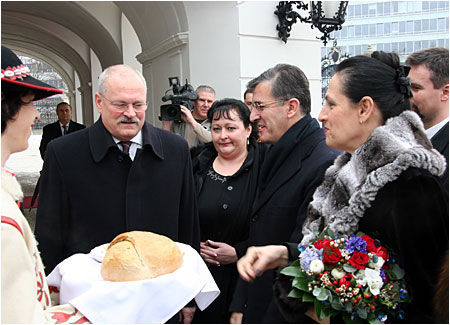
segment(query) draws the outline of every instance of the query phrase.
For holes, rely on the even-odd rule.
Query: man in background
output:
[[[449,50],[441,47],[434,47],[427,49],[417,51],[409,55],[405,63],[411,67],[409,74],[413,96],[411,100],[413,110],[417,112],[423,121],[426,132],[434,147],[445,157],[447,164],[444,174],[440,178],[448,194],[449,186],[448,171],[449,149]]]
[[[188,142],[189,148],[196,147],[194,146],[212,141],[210,130],[210,125],[207,119],[207,113],[214,102],[215,98],[215,90],[211,87],[203,84],[196,89],[197,98],[194,102],[194,108],[192,112],[184,106],[181,106],[182,116],[182,122],[172,121],[162,121],[162,128],[182,136]]]
[[[58,117],[58,121],[47,125],[43,128],[43,132],[41,141],[39,149],[42,159],[44,159],[45,154],[47,146],[50,141],[54,139],[80,130],[85,128],[86,126],[78,123],[71,120],[72,116],[72,108],[69,104],[65,102],[60,102],[56,108],[56,112]]]

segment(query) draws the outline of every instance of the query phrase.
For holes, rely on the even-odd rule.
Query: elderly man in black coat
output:
[[[147,107],[145,78],[138,72],[129,66],[118,65],[107,68],[99,77],[99,92],[95,94],[95,102],[101,116],[95,124],[88,128],[52,141],[48,144],[42,175],[40,197],[35,231],[43,261],[48,273],[62,260],[76,253],[87,253],[94,247],[109,242],[120,233],[135,230],[150,231],[167,236],[173,240],[187,244],[199,251],[199,224],[189,149],[184,139],[167,131],[154,127],[144,120]],[[193,311],[186,313],[186,307],[182,314],[187,318]]]
[[[310,100],[309,83],[303,72],[298,67],[280,63],[249,82],[247,87],[254,89],[251,118],[257,122],[261,141],[270,144],[261,167],[259,189],[253,207],[248,244],[254,246],[277,244],[290,241],[299,242],[302,236],[301,229],[306,216],[307,207],[317,186],[321,183],[327,167],[331,165],[338,152],[325,144],[325,136],[317,121],[310,116]],[[285,321],[274,304],[272,286],[274,279],[274,271],[269,271],[247,285],[239,281],[230,312],[243,311],[243,323],[284,323]],[[239,314],[232,314],[233,321],[239,321]],[[236,300],[245,304],[243,309],[236,305]]]

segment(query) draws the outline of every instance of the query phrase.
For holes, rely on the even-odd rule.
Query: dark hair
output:
[[[285,100],[293,98],[297,98],[300,102],[301,112],[305,115],[311,112],[311,100],[309,86],[309,82],[302,70],[295,66],[287,64],[279,64],[274,67],[265,71],[259,76],[250,81],[247,85],[247,88],[253,89],[260,83],[266,81],[271,81],[272,89],[271,88],[272,96],[275,99]]]
[[[341,77],[342,83],[341,90],[353,103],[357,103],[365,96],[371,97],[381,112],[384,123],[388,118],[399,115],[403,111],[410,109],[409,96],[404,92],[410,92],[409,86],[404,84],[400,85],[398,81],[401,80],[409,84],[409,78],[406,78],[407,72],[405,70],[405,75],[399,78],[400,59],[396,53],[388,53],[381,51],[375,51],[370,57],[363,55],[355,56],[345,60],[336,67],[336,73]]]
[[[230,111],[234,109],[237,113],[240,119],[243,123],[246,129],[250,124],[250,112],[248,108],[242,101],[236,99],[226,98],[221,100],[215,101],[214,103],[208,111],[207,116],[209,122],[212,123],[214,119],[215,121],[223,117],[227,119],[231,119],[230,116]]]
[[[432,48],[424,49],[413,53],[409,55],[405,62],[406,65],[410,66],[414,66],[425,65],[430,71],[430,79],[432,82],[435,89],[438,89],[445,85],[449,83],[449,50],[445,48],[441,47],[434,47]]]
[[[253,93],[254,89],[250,88],[247,88],[245,91],[243,97],[245,101],[245,98],[248,93]]]
[[[20,92],[14,91],[2,91],[1,110],[1,135],[6,130],[7,124],[10,121],[15,120],[15,118],[22,106],[28,103],[22,102],[22,98],[31,92],[30,90],[25,90]]]
[[[60,106],[63,105],[68,105],[71,111],[72,109],[72,107],[66,102],[62,102],[58,103],[56,107],[56,112]]]

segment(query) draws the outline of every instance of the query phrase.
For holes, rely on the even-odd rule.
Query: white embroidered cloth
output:
[[[213,302],[220,292],[210,272],[198,253],[193,248],[186,244],[176,243],[184,255],[183,260],[183,265],[175,272],[152,279],[139,281],[117,282],[104,281],[100,273],[101,263],[108,244],[102,245],[93,249],[90,254],[76,254],[68,258],[59,264],[47,278],[49,286],[59,287],[61,304],[70,303],[89,319],[93,323],[164,323],[177,313],[190,301],[195,298],[198,308],[203,310]]]

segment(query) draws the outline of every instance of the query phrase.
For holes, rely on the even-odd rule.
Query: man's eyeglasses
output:
[[[100,97],[101,96],[105,99],[118,111],[125,112],[131,104],[135,112],[142,112],[146,110],[148,105],[146,104],[148,103],[139,102],[135,103],[115,102],[112,101],[105,97],[103,94],[99,93]]]
[[[275,101],[266,103],[256,102],[252,102],[251,106],[253,107],[251,108],[255,108],[259,111],[263,111],[266,108],[271,105],[281,103],[283,103],[287,100],[279,100]]]

